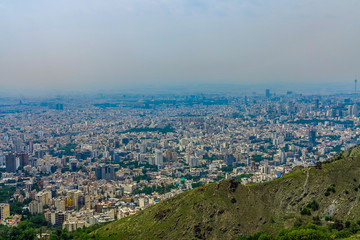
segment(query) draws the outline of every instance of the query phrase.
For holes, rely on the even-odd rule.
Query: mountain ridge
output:
[[[355,220],[360,214],[360,147],[356,146],[331,158],[324,164],[318,164],[313,167],[297,169],[280,178],[263,183],[243,185],[234,180],[226,180],[196,188],[182,193],[161,202],[142,211],[137,214],[106,225],[92,233],[101,239],[235,239],[239,237],[253,234],[257,232],[263,232],[275,235],[279,230],[293,227],[297,222],[308,223],[319,221],[326,225],[328,219]]]

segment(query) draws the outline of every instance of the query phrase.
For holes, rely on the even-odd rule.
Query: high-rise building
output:
[[[356,102],[352,107],[352,115],[356,117],[357,115],[358,117],[358,106]]]
[[[352,115],[352,110],[353,106],[349,105],[347,106],[348,110],[347,114],[350,115]]]
[[[10,153],[5,157],[6,161],[6,171],[9,172],[16,172],[16,171],[19,167],[23,167],[29,164],[29,155],[26,153]]]
[[[37,214],[42,212],[43,210],[43,206],[42,202],[36,201],[38,200],[34,200],[30,202],[29,206],[29,210],[31,214]]]
[[[260,167],[260,169],[261,173],[266,174],[270,174],[270,167],[268,165],[264,165]]]
[[[236,159],[235,158],[233,155],[234,154],[226,154],[224,157],[224,161],[228,166],[232,166]]]
[[[316,99],[315,102],[315,109],[319,109],[320,103],[319,99]]]
[[[143,164],[145,161],[145,154],[138,154],[137,157],[139,164]]]
[[[77,163],[75,162],[71,162],[70,165],[70,170],[73,172],[77,171]]]
[[[173,161],[172,156],[172,151],[169,147],[169,149],[167,149],[165,153],[166,158],[166,162],[167,161],[170,162],[168,161]]]
[[[265,94],[266,98],[270,98],[271,96],[270,89],[266,89],[265,92]]]
[[[17,169],[16,164],[17,166],[16,162],[16,159],[15,154],[11,153],[7,155],[6,156],[6,172],[16,172]]]
[[[23,152],[21,153],[17,153],[15,154],[18,159],[19,157],[19,166],[23,167],[29,164],[29,157],[28,153],[23,153]]]
[[[14,139],[13,140],[13,145],[14,143],[13,151],[16,152],[20,152],[24,151],[24,146],[22,140],[20,138],[16,138]]]
[[[140,145],[140,152],[142,153],[146,153],[146,148],[147,150],[146,145]]]
[[[4,165],[5,163],[5,154],[4,156],[3,152],[0,151],[0,166]]]
[[[60,211],[54,211],[54,210],[50,212],[47,212],[44,214],[47,221],[53,225],[58,226],[62,226],[62,225],[65,220],[66,214],[64,212]]]
[[[95,175],[97,179],[98,180],[102,179],[102,167],[98,166],[100,167],[95,168]]]
[[[280,164],[286,164],[286,154],[282,149],[280,152],[279,161],[280,159]]]
[[[189,165],[192,167],[197,167],[199,164],[199,159],[198,158],[194,156],[190,156]]]
[[[178,159],[178,155],[177,152],[172,152],[172,161],[176,161]]]
[[[316,142],[316,130],[312,129],[310,130],[309,131],[309,141],[311,144],[315,144]]]
[[[9,217],[10,217],[10,205],[6,203],[1,203],[0,206],[0,219],[5,219]]]
[[[56,110],[63,110],[64,108],[63,104],[58,103],[58,104],[55,105]]]
[[[100,166],[95,169],[95,173],[96,177],[98,180],[102,179],[109,180],[113,180],[115,179],[115,175],[114,168],[112,165],[102,165],[104,166]]]
[[[33,153],[34,149],[34,144],[32,140],[30,140],[29,143],[29,151],[27,152],[32,153]]]
[[[162,167],[163,165],[163,154],[161,150],[157,149],[155,151],[155,165],[159,166],[157,167]]]

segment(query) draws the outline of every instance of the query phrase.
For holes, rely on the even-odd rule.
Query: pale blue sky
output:
[[[360,73],[360,0],[354,0],[205,0],[24,0],[0,0],[0,83],[3,89],[68,89],[121,88],[121,86],[140,86],[145,84],[224,83],[265,83],[275,82],[292,83],[335,82],[352,81],[356,72]]]

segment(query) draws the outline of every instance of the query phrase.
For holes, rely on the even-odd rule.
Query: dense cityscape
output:
[[[358,86],[360,47],[360,1],[321,0],[317,1],[191,0],[29,1],[0,1],[0,160],[0,240],[170,240],[174,239],[229,240],[360,240],[360,95]]]
[[[267,89],[261,92],[246,95],[214,94],[142,95],[130,94],[85,96],[81,97],[25,98],[0,98],[0,143],[1,199],[0,209],[1,223],[10,227],[16,226],[25,219],[38,216],[49,226],[55,226],[71,232],[77,229],[120,219],[133,214],[184,191],[224,179],[237,179],[243,184],[264,182],[280,177],[298,167],[305,167],[317,164],[359,143],[360,129],[358,104],[359,98],[357,94],[317,95],[303,95],[295,92],[275,93]]]

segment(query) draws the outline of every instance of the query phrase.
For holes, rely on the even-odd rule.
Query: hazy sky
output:
[[[65,89],[120,88],[124,86],[140,86],[154,84],[227,83],[251,84],[268,82],[297,83],[345,82],[353,80],[356,72],[360,73],[360,0],[190,0],[19,0],[0,0],[0,89]]]

